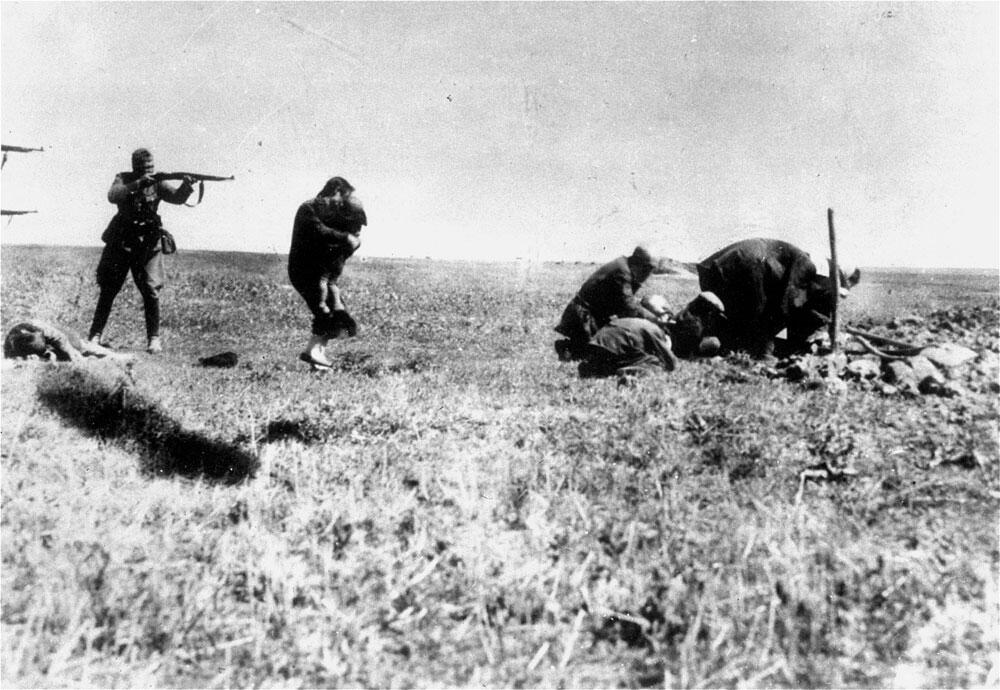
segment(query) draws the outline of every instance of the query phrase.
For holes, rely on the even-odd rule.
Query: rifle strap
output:
[[[189,204],[185,201],[185,206],[194,207],[200,204],[203,198],[205,185],[203,180],[198,180],[199,185],[198,198],[197,202],[193,204]]]

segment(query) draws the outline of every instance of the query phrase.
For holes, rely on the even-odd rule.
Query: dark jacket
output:
[[[149,187],[136,191],[131,191],[125,186],[134,182],[142,176],[139,172],[122,172],[117,174],[108,192],[108,200],[118,206],[118,213],[125,219],[144,219],[157,215],[158,206],[161,200],[174,204],[184,204],[193,192],[193,187],[186,182],[175,188],[163,181],[159,181]]]
[[[130,249],[134,247],[147,245],[152,248],[159,242],[162,231],[162,223],[157,211],[160,201],[179,205],[185,203],[193,192],[193,187],[185,182],[175,188],[162,180],[141,190],[131,191],[125,186],[134,182],[141,177],[140,173],[122,172],[117,174],[108,192],[108,201],[117,205],[118,211],[112,219],[102,235],[102,240],[107,244],[120,244]]]
[[[588,346],[601,350],[609,356],[627,360],[644,355],[653,355],[668,369],[673,369],[675,361],[671,351],[670,340],[659,326],[645,319],[631,317],[616,319],[600,329],[590,342]]]
[[[309,281],[319,276],[331,273],[339,275],[344,263],[355,251],[349,239],[350,234],[357,238],[361,227],[368,223],[364,212],[356,214],[329,212],[318,197],[300,204],[295,216],[289,256],[289,275],[294,285],[300,281]]]
[[[818,276],[816,268],[808,254],[787,242],[770,239],[756,238],[737,242],[722,249],[697,264],[700,288],[714,293],[724,302],[728,329],[723,335],[723,346],[732,349],[746,349],[758,355],[768,348],[776,334],[787,326],[790,340],[803,340],[823,322],[815,315],[824,311],[829,315],[830,288],[828,279]]]
[[[670,339],[659,326],[643,318],[628,317],[615,319],[599,329],[587,345],[579,370],[581,376],[605,376],[620,372],[624,368],[664,369],[670,372],[676,368],[676,361],[671,349]]]
[[[642,284],[635,280],[626,258],[622,256],[602,266],[584,282],[577,294],[577,299],[585,304],[597,323],[598,327],[605,325],[613,316],[646,318],[655,320],[656,316],[641,306],[634,294]]]

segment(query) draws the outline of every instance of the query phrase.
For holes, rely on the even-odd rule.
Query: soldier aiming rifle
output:
[[[156,174],[152,153],[143,147],[132,152],[132,170],[117,174],[108,192],[108,201],[117,205],[118,210],[101,237],[105,244],[97,269],[96,276],[100,292],[88,338],[93,343],[100,346],[113,303],[130,271],[143,300],[148,352],[154,354],[161,352],[159,293],[164,284],[163,255],[177,251],[171,235],[164,228],[157,210],[160,202],[192,206],[186,203],[193,192],[193,183],[201,184],[200,203],[204,181],[223,181],[235,178],[181,172]],[[177,188],[166,182],[180,180]]]

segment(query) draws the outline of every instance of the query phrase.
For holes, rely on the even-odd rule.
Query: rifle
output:
[[[35,152],[33,151],[41,152],[45,151],[43,147],[37,148],[15,146],[13,145],[4,145],[0,144],[0,149],[4,152]]]
[[[14,145],[6,145],[0,144],[0,150],[2,150],[2,162],[0,162],[0,169],[6,163],[9,152],[18,152],[22,153],[35,152],[45,152],[43,147],[36,148],[16,146]]]
[[[204,193],[204,181],[231,181],[235,179],[234,175],[226,176],[218,176],[205,174],[186,172],[160,172],[152,174],[152,178],[157,181],[172,180],[182,180],[186,177],[191,178],[199,183],[199,188],[198,201],[194,204],[184,204],[191,207],[196,206],[201,203]]]
[[[167,180],[181,180],[185,177],[189,177],[199,182],[208,181],[230,181],[235,179],[233,175],[227,176],[217,176],[197,173],[183,172],[158,172],[151,176],[158,181]]]
[[[0,212],[0,216],[4,217],[31,214],[38,212],[35,210],[12,210],[2,209]],[[9,226],[13,219],[9,217],[7,225]]]

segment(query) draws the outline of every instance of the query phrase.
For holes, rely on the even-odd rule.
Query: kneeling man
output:
[[[644,318],[627,317],[614,319],[597,331],[584,348],[582,360],[579,365],[579,375],[584,378],[634,374],[643,374],[661,371],[672,371],[676,365],[676,360],[672,352],[670,339],[657,324]]]
[[[629,257],[622,256],[602,266],[587,279],[564,311],[555,330],[565,338],[555,342],[555,348],[560,360],[568,361],[582,358],[586,345],[599,329],[608,324],[613,317],[635,317],[656,321],[658,317],[640,304],[635,293],[652,273],[654,266],[653,257],[645,247],[637,246]]]

